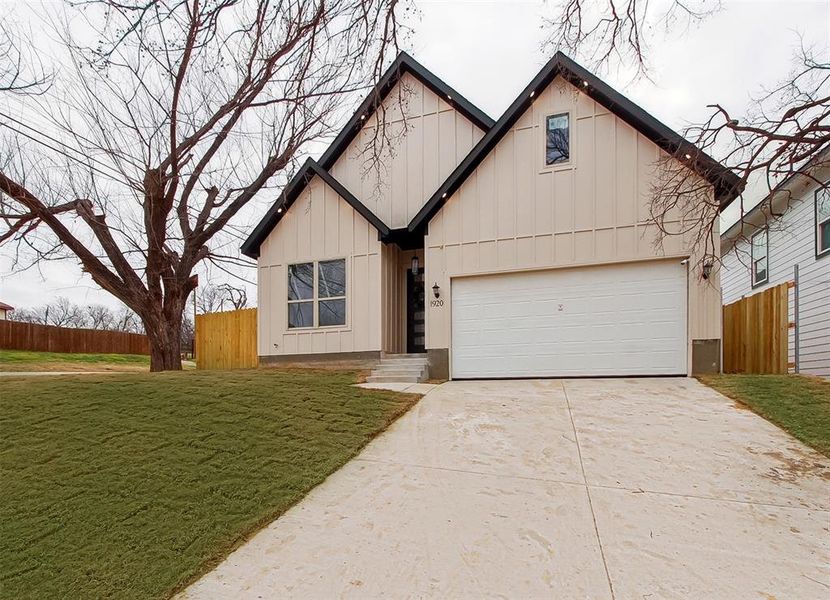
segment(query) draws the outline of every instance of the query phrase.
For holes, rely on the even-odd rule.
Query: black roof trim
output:
[[[422,82],[445,102],[450,105],[483,131],[487,131],[495,124],[494,120],[402,50],[358,108],[352,117],[318,161],[325,170],[331,168],[336,161],[357,135],[362,127],[364,119],[373,113],[405,73],[409,73]]]
[[[741,192],[741,181],[737,176],[691,143],[561,52],[557,52],[519,95],[500,118],[451,174],[410,222],[408,229],[413,232],[424,226],[483,160],[530,106],[533,100],[530,93],[540,93],[558,74],[621,118],[671,155],[682,156],[685,162],[714,186],[716,198],[722,210]],[[688,154],[692,157],[687,161],[684,154]]]
[[[385,237],[389,235],[390,229],[336,179],[317,162],[309,157],[284,189],[278,201],[274,203],[243,244],[241,250],[243,254],[253,259],[258,258],[260,245],[277,224],[314,176],[318,176],[371,224],[378,230],[380,236]]]
[[[380,236],[380,240],[386,244],[394,243],[402,250],[409,250],[420,249],[424,247],[424,237],[425,231],[411,232],[406,227],[393,229],[386,236]]]

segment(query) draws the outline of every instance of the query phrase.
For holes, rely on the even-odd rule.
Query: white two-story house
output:
[[[787,178],[767,197],[721,235],[722,270],[721,281],[724,305],[785,282],[795,282],[789,297],[790,322],[794,325],[789,329],[789,360],[791,371],[820,376],[830,377],[830,147],[806,169]]]

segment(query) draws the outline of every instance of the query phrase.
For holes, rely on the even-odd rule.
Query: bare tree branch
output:
[[[68,20],[55,23],[69,66],[43,100],[27,105],[47,127],[36,125],[21,116],[0,111],[0,220],[0,243],[15,246],[17,260],[75,259],[102,289],[106,289],[138,314],[150,339],[153,370],[178,368],[183,306],[197,283],[193,272],[204,260],[224,260],[225,241],[238,235],[232,221],[248,205],[272,187],[284,183],[314,141],[326,139],[343,115],[342,102],[376,81],[398,41],[397,0],[279,0],[271,3],[252,0],[90,0],[69,4]],[[248,299],[233,292],[232,305],[244,304]],[[91,27],[100,43],[86,44]]]

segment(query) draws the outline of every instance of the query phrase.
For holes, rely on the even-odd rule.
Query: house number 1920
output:
[[[444,303],[444,299],[435,299],[431,300],[430,305],[432,307],[443,307]]]

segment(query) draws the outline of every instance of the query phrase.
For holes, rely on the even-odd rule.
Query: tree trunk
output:
[[[181,354],[181,322],[174,319],[166,319],[161,318],[152,323],[144,322],[150,345],[150,354],[151,358],[150,371],[156,372],[182,369]]]

